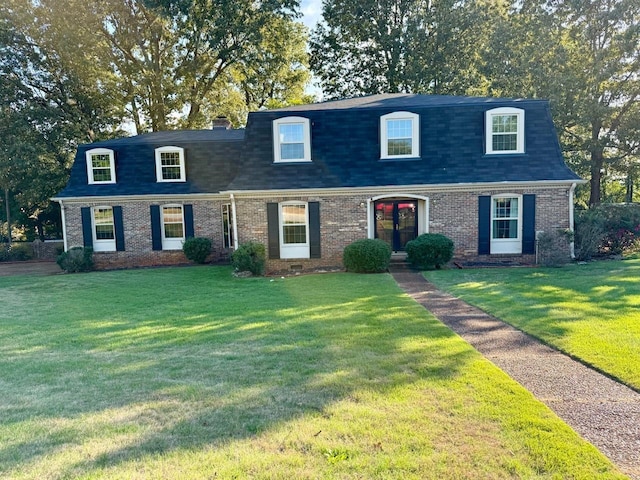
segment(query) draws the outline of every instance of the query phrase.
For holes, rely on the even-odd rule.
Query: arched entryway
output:
[[[386,195],[371,198],[369,202],[369,238],[378,238],[388,243],[394,253],[403,252],[408,242],[414,239],[419,235],[428,231],[428,218],[429,202],[427,197],[415,195]]]

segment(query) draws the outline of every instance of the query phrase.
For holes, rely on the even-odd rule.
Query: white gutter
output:
[[[63,236],[63,240],[64,252],[68,251],[68,245],[66,229],[66,223],[65,208],[62,200],[60,199],[57,200],[60,205],[61,211],[62,230]]]
[[[574,222],[574,192],[577,184],[573,183],[569,190],[569,229],[573,234],[572,239],[570,243],[570,255],[572,259],[575,259],[575,244],[574,237],[575,239]]]
[[[367,216],[367,225],[368,227],[367,238],[371,239],[375,238],[374,226],[375,220],[373,222],[372,220],[374,217],[372,211],[372,198],[367,198],[366,208]]]
[[[230,196],[232,211],[232,217],[233,239],[233,246],[234,250],[238,250],[238,231],[237,224],[236,205],[235,198],[233,193],[231,193]]]

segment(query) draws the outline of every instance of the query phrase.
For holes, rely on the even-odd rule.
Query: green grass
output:
[[[559,268],[542,268],[455,270],[427,272],[425,276],[439,287],[536,337],[616,378],[640,391],[640,371],[638,360],[640,356],[640,259],[618,261],[605,261]]]
[[[428,479],[457,478],[605,479],[624,478],[595,448],[585,442],[543,405],[405,295],[388,275],[331,274],[280,279],[234,279],[227,268],[193,267],[36,277],[0,277],[0,477],[15,479],[159,479],[247,478],[266,479]]]

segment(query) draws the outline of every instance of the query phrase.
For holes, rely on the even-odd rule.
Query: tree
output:
[[[561,133],[563,146],[573,167],[590,179],[589,205],[595,205],[601,202],[603,173],[618,160],[624,147],[621,143],[620,131],[638,115],[637,105],[640,98],[640,0],[544,0],[540,2],[514,2],[508,17],[501,18],[489,48],[484,53],[483,73],[489,80],[489,93],[511,96],[542,97],[551,100],[556,125]]]
[[[323,5],[323,21],[312,33],[310,44],[312,70],[320,78],[325,95],[332,98],[387,92],[402,92],[448,94],[460,94],[472,91],[481,83],[474,59],[476,50],[480,48],[490,24],[487,20],[491,14],[491,7],[478,2],[447,0],[366,0],[355,2],[348,0],[326,0]]]

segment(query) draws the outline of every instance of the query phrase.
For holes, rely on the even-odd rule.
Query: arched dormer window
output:
[[[380,117],[381,147],[381,159],[414,158],[420,156],[419,145],[419,115],[414,113],[403,111],[388,113]]]
[[[182,182],[186,181],[184,149],[180,147],[172,146],[166,146],[155,149],[156,168],[157,182]]]
[[[502,107],[487,111],[485,124],[486,136],[486,154],[505,154],[524,153],[525,149],[524,136],[524,127],[525,113],[523,109],[508,107]]]
[[[114,154],[113,150],[102,148],[97,148],[86,151],[87,172],[88,182],[90,184],[107,184],[116,183],[115,168]]]
[[[307,162],[311,161],[310,131],[310,123],[308,118],[300,117],[286,117],[275,120],[273,124],[274,156],[274,162]]]

